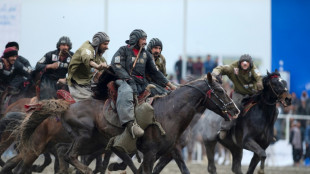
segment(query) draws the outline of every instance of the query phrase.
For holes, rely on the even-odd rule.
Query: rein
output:
[[[205,103],[208,97],[217,107],[219,107],[222,111],[227,112],[227,106],[230,106],[228,105],[233,104],[233,103],[232,99],[229,103],[224,103],[224,101],[218,97],[218,96],[214,91],[209,84],[205,78],[204,81],[208,86],[209,88],[205,94],[201,89],[198,88],[198,87],[187,84],[183,85],[185,86],[193,88],[197,90],[204,96],[207,96],[204,99],[203,103]],[[222,107],[217,104],[213,99],[212,101],[211,95],[212,94],[220,101],[223,106]]]
[[[273,75],[269,78],[271,78],[268,83],[268,84],[270,87],[270,88],[275,96],[276,96],[277,100],[275,102],[271,103],[270,103],[264,99],[266,103],[266,104],[271,105],[273,105],[277,103],[280,99],[280,97],[283,95],[278,94],[274,89],[274,88],[271,84],[271,79],[275,78],[279,78],[279,76],[277,75]]]

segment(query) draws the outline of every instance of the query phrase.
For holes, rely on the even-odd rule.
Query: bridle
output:
[[[208,97],[218,108],[220,108],[223,112],[228,113],[228,111],[227,107],[232,104],[234,104],[234,103],[231,98],[229,103],[224,103],[224,101],[220,98],[218,96],[214,91],[207,81],[206,79],[202,80],[206,83],[209,89],[205,94],[202,90],[195,86],[193,86],[189,84],[182,85],[185,86],[190,87],[195,89],[199,91],[204,95],[202,96],[205,96],[203,103],[205,103]],[[211,95],[212,94],[221,102],[222,106],[219,106],[219,104],[213,100],[212,101]]]
[[[277,75],[272,75],[270,78],[269,83],[268,83],[273,93],[277,98],[277,102],[278,101],[282,98],[287,96],[282,96],[285,94],[279,94],[275,91],[273,86],[271,84],[271,80],[274,78],[279,78],[279,76]]]

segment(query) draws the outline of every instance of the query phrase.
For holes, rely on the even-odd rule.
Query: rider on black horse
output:
[[[8,95],[12,94],[16,94],[17,89],[11,84],[12,80],[18,75],[28,78],[30,77],[30,73],[23,68],[24,66],[20,63],[15,64],[18,56],[18,50],[13,47],[9,47],[4,50],[4,51],[2,56],[0,60],[0,97],[1,95],[0,102],[1,106],[0,107],[0,114],[3,114],[3,104],[4,100]]]
[[[130,133],[133,137],[139,137],[143,136],[144,132],[136,123],[134,123],[135,118],[134,109],[134,99],[137,100],[137,96],[144,91],[149,82],[146,79],[146,73],[150,74],[151,78],[155,80],[160,86],[169,86],[172,90],[176,88],[173,84],[169,82],[161,72],[157,70],[151,54],[144,49],[146,43],[146,39],[147,35],[142,29],[137,29],[132,31],[126,43],[128,45],[120,47],[118,51],[114,55],[112,60],[111,65],[117,77],[116,83],[118,87],[118,95],[116,105],[121,124],[128,127],[128,130],[131,130]]]
[[[13,92],[12,90],[12,93],[17,94],[21,91],[25,89],[30,83],[29,80],[30,80],[29,77],[23,75],[15,72],[13,75],[14,77],[11,82],[11,86],[14,86],[15,88]],[[32,68],[28,60],[24,57],[20,55],[19,54],[14,64],[15,67],[22,67],[22,69],[30,74],[31,74],[32,70]],[[11,47],[15,47],[19,52],[19,45],[17,42],[13,41],[12,42],[8,42],[5,47],[6,48]]]
[[[35,69],[37,71],[41,71],[42,75],[40,83],[40,100],[54,98],[52,97],[56,98],[56,91],[60,88],[57,86],[58,82],[65,83],[65,81],[66,75],[68,71],[68,67],[71,60],[71,58],[74,53],[70,51],[72,47],[72,44],[68,36],[64,36],[59,39],[59,40],[56,45],[56,50],[47,53],[38,61],[36,66]],[[46,87],[48,87],[53,90],[52,95],[54,97],[42,95],[42,89],[46,89]]]
[[[254,94],[259,90],[263,90],[262,77],[258,70],[253,63],[252,57],[250,55],[246,54],[240,57],[239,61],[234,62],[230,65],[226,65],[215,67],[211,75],[216,76],[227,75],[234,85],[234,93],[232,94],[232,98],[235,103],[240,110],[241,111],[242,111],[243,105],[242,106],[242,101],[245,97],[250,96]],[[226,136],[226,131],[230,130],[230,129],[235,123],[235,121],[229,122],[231,121],[223,121],[221,124],[221,130],[219,134],[220,139],[224,139]]]

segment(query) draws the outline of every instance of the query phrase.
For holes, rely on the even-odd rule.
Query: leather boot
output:
[[[136,122],[132,121],[131,121],[127,123],[127,128],[129,132],[132,136],[134,138],[138,138],[143,136],[144,135],[144,131]]]

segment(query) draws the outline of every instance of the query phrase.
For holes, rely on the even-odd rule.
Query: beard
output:
[[[154,52],[153,55],[154,57],[158,58],[160,55],[160,53],[158,52]]]
[[[98,51],[99,55],[104,54],[106,50],[107,49],[103,49],[99,48]]]
[[[70,56],[69,51],[67,49],[63,49],[61,50],[60,51],[60,55],[62,56],[66,56],[66,57]]]

